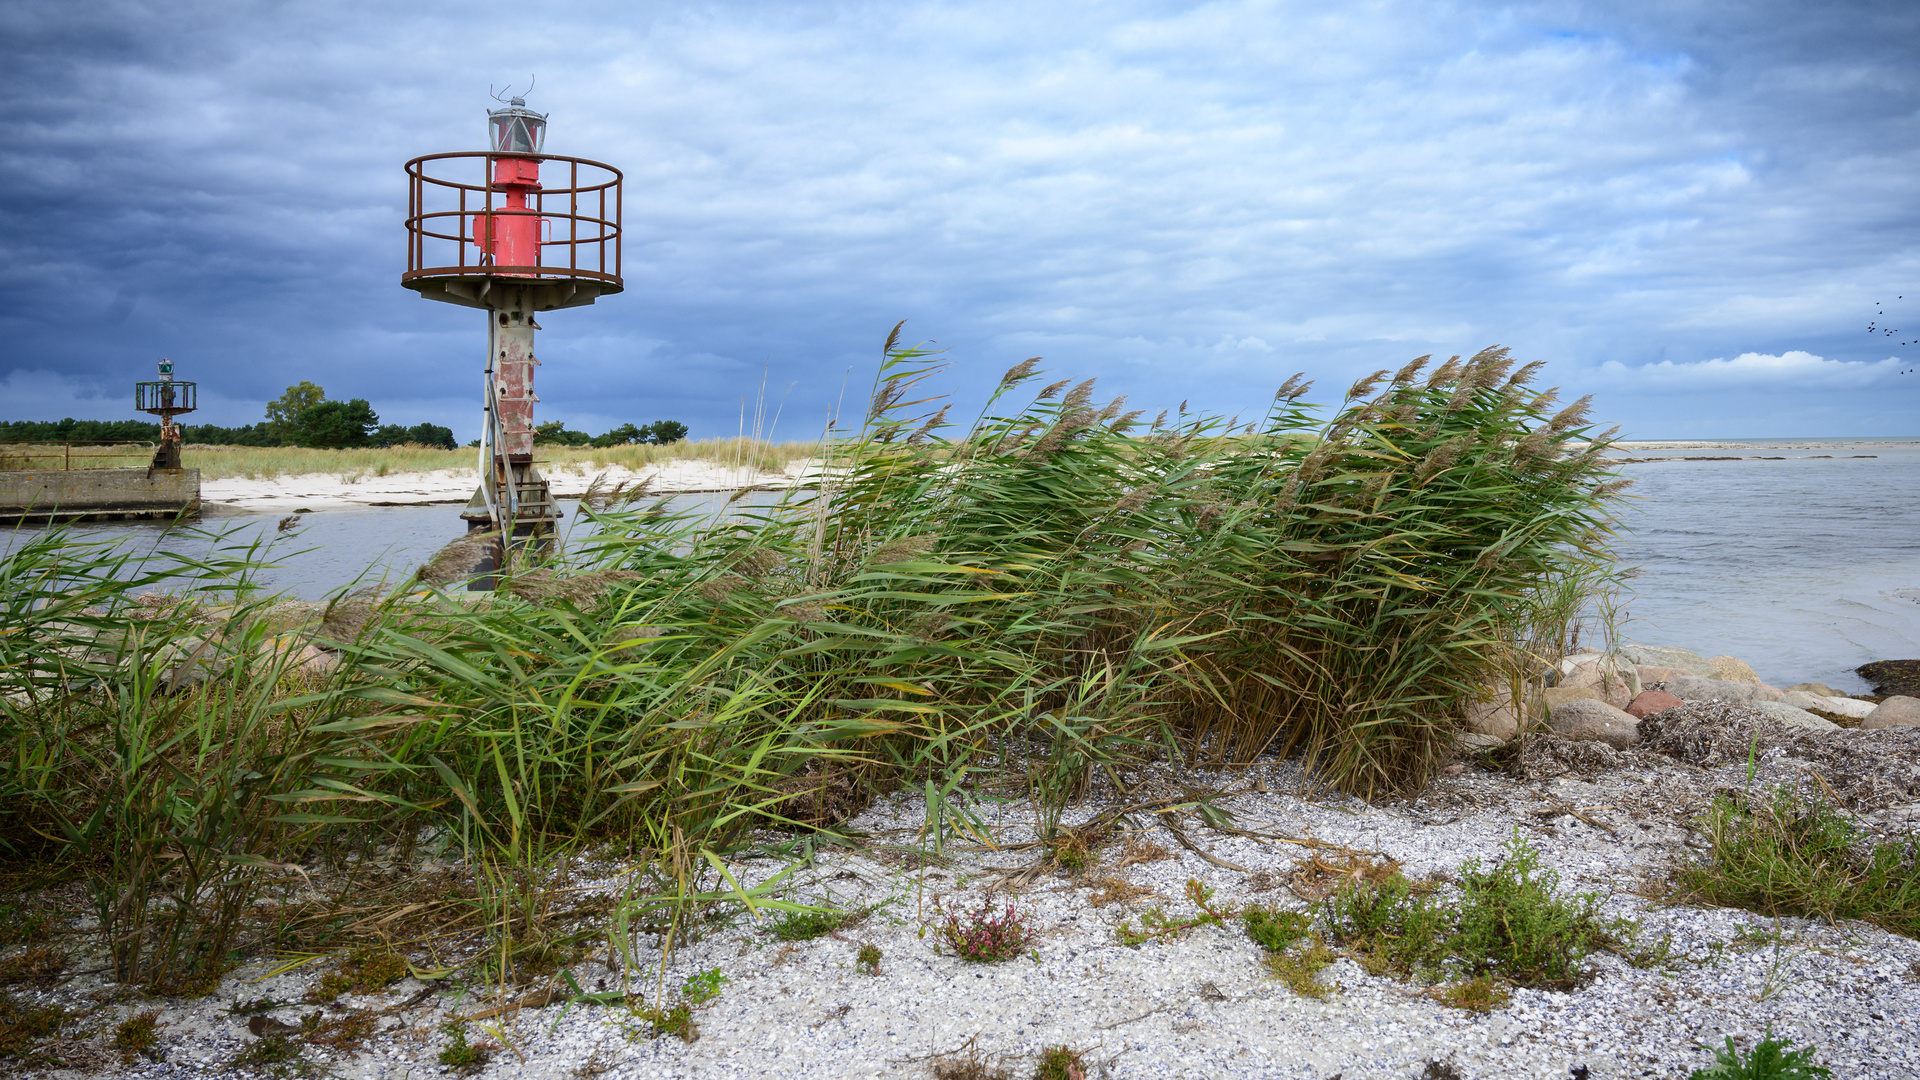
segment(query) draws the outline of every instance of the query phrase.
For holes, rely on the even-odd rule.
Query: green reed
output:
[[[542,924],[544,868],[589,840],[616,838],[640,863],[607,931],[625,952],[643,926],[671,947],[699,906],[724,898],[785,911],[777,881],[746,889],[728,877],[725,857],[765,827],[804,828],[782,814],[799,777],[832,774],[872,788],[909,785],[927,792],[929,842],[986,837],[986,826],[953,796],[958,787],[1010,765],[1034,797],[1042,832],[1099,777],[1124,787],[1131,763],[1159,753],[1229,763],[1270,751],[1307,753],[1330,784],[1364,795],[1418,787],[1444,757],[1465,696],[1504,681],[1532,640],[1549,638],[1607,569],[1607,502],[1615,493],[1578,405],[1555,413],[1498,349],[1419,377],[1420,362],[1360,382],[1329,421],[1318,419],[1291,380],[1263,419],[1245,425],[1185,414],[1144,423],[1120,401],[1095,401],[1093,380],[1033,390],[1033,361],[1006,373],[981,418],[959,431],[920,389],[939,372],[939,357],[889,341],[864,424],[825,445],[822,486],[716,522],[653,500],[596,512],[600,532],[562,558],[516,564],[491,598],[441,591],[437,572],[381,598],[337,597],[368,618],[328,643],[345,662],[325,680],[290,672],[286,640],[247,582],[263,551],[152,568],[53,532],[0,561],[5,609],[4,831],[88,864],[115,949],[213,969],[234,940],[240,915],[192,940],[119,916],[163,894],[191,909],[217,893],[234,913],[318,838],[351,837],[351,847],[443,829],[474,866],[503,981],[523,945],[578,937]],[[212,643],[229,669],[217,684],[168,685],[180,648]],[[203,599],[196,619],[152,620],[137,596],[156,587]]]

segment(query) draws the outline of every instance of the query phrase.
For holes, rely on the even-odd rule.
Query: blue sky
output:
[[[406,158],[483,146],[488,88],[539,77],[529,105],[551,114],[547,149],[612,162],[626,172],[626,293],[542,318],[539,416],[586,429],[678,417],[698,436],[731,435],[764,382],[777,439],[815,436],[840,397],[861,401],[889,327],[950,350],[946,387],[966,411],[1010,364],[1037,354],[1057,377],[1092,377],[1136,407],[1256,411],[1294,370],[1319,379],[1325,400],[1366,371],[1503,343],[1634,437],[1920,435],[1920,303],[1920,5],[1907,4],[1679,3],[490,4],[8,4],[0,13],[6,51],[0,282],[4,287],[1,419],[130,416],[131,385],[165,354],[202,387],[201,421],[246,424],[290,383],[309,378],[337,398],[368,397],[388,422],[436,421],[475,435],[484,337],[479,315],[402,290]]]

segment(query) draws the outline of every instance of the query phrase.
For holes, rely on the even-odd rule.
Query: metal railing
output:
[[[0,442],[0,471],[19,471],[37,469],[60,470],[139,467],[150,463],[159,444],[151,442],[119,441],[63,441],[23,443]],[[108,460],[125,463],[107,464]]]
[[[540,266],[513,266],[484,263],[471,229],[473,216],[502,211],[506,192],[493,182],[495,160],[508,156],[485,152],[451,152],[418,157],[405,163],[410,187],[407,219],[408,261],[402,283],[419,279],[492,275],[560,280],[589,279],[621,286],[622,174],[616,167],[588,159],[537,154],[542,164],[567,166],[567,183],[529,193],[532,213],[546,220],[549,238],[540,241]],[[481,182],[475,183],[431,174],[436,163],[477,161],[482,167]],[[543,184],[555,177],[543,175]]]

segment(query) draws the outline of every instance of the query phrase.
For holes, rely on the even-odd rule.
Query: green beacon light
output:
[[[162,358],[158,363],[158,380],[136,382],[136,410],[158,416],[162,422],[160,442],[150,469],[176,470],[181,468],[181,429],[174,421],[175,416],[194,411],[197,406],[197,384],[191,381],[175,381],[173,373],[173,365],[170,359]]]

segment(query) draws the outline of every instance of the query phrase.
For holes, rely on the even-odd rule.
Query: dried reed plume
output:
[[[1042,358],[1037,356],[1028,359],[1009,369],[1002,377],[998,386],[998,390],[1005,390],[1029,377],[1036,369],[1038,363]]]

